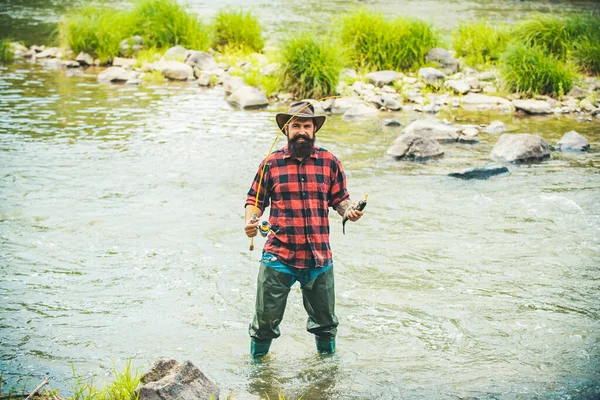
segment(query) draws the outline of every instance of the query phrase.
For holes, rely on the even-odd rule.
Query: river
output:
[[[250,361],[247,328],[252,316],[259,251],[250,252],[243,230],[243,205],[248,186],[276,135],[275,108],[259,111],[236,111],[228,105],[221,87],[205,89],[185,84],[127,86],[98,84],[93,76],[71,77],[36,64],[18,61],[0,68],[0,372],[6,388],[34,388],[47,374],[53,387],[69,394],[73,370],[101,385],[130,358],[136,367],[146,368],[160,356],[192,361],[236,400],[262,396],[313,399],[527,399],[598,398],[600,394],[600,120],[579,121],[572,116],[526,117],[488,113],[472,114],[446,110],[439,116],[477,124],[502,119],[512,132],[538,133],[553,145],[567,130],[577,130],[592,143],[589,153],[552,153],[552,159],[536,165],[510,166],[511,174],[486,181],[459,181],[445,174],[486,163],[497,136],[482,134],[480,143],[444,145],[445,158],[424,164],[393,161],[384,154],[401,130],[376,123],[355,124],[330,116],[317,141],[340,157],[346,170],[350,192],[356,200],[370,194],[365,217],[341,233],[341,218],[331,214],[340,331],[337,356],[322,359],[315,355],[313,338],[305,331],[306,318],[298,286],[292,290],[282,328],[282,337],[273,343],[271,355],[262,364]],[[402,112],[381,115],[406,124],[424,115]]]

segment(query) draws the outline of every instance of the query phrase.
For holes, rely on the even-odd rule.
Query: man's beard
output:
[[[316,136],[317,135],[313,134],[313,139],[305,135],[295,135],[292,139],[288,139],[288,148],[292,156],[296,158],[302,159],[308,157],[312,152],[315,142]],[[299,141],[300,137],[304,139],[304,141]]]

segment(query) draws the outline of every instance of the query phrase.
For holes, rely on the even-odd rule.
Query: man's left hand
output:
[[[354,208],[354,206],[347,209],[344,215],[344,218],[348,218],[350,221],[354,222],[358,220],[362,217],[364,211],[360,211]]]

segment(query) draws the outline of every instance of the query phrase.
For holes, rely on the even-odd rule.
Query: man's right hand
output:
[[[258,229],[259,221],[257,220],[253,222],[252,219],[247,219],[244,228],[246,235],[250,238],[257,236],[258,232]]]

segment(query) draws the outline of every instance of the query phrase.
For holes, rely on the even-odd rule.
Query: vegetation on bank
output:
[[[430,49],[441,45],[440,33],[430,25],[418,19],[401,17],[387,20],[383,15],[362,8],[341,16],[336,21],[337,28],[323,34],[303,32],[285,41],[276,60],[281,66],[279,73],[274,75],[262,75],[257,68],[233,73],[244,77],[247,83],[263,88],[269,94],[282,90],[289,91],[300,97],[321,97],[335,94],[339,73],[343,67],[353,67],[364,73],[377,70],[415,71],[426,64],[425,55]],[[494,26],[485,21],[462,22],[452,33],[452,47],[457,57],[462,57],[464,65],[480,68],[496,67],[501,71],[505,89],[531,95],[546,94],[558,96],[567,92],[577,79],[578,73],[597,74],[600,70],[600,15],[553,15],[536,15],[512,27],[501,25]],[[240,9],[227,8],[218,12],[210,23],[206,23],[188,11],[175,0],[138,0],[130,11],[118,12],[103,7],[83,7],[67,14],[59,25],[61,44],[77,53],[83,50],[106,62],[118,55],[121,40],[137,35],[144,37],[144,49],[137,54],[139,62],[150,61],[170,47],[176,45],[196,50],[206,50],[211,46],[222,54],[248,55],[253,52],[262,52],[264,45],[263,28],[254,16]]]
[[[14,56],[14,52],[11,44],[12,40],[8,38],[0,40],[0,62],[8,62],[13,60]]]

